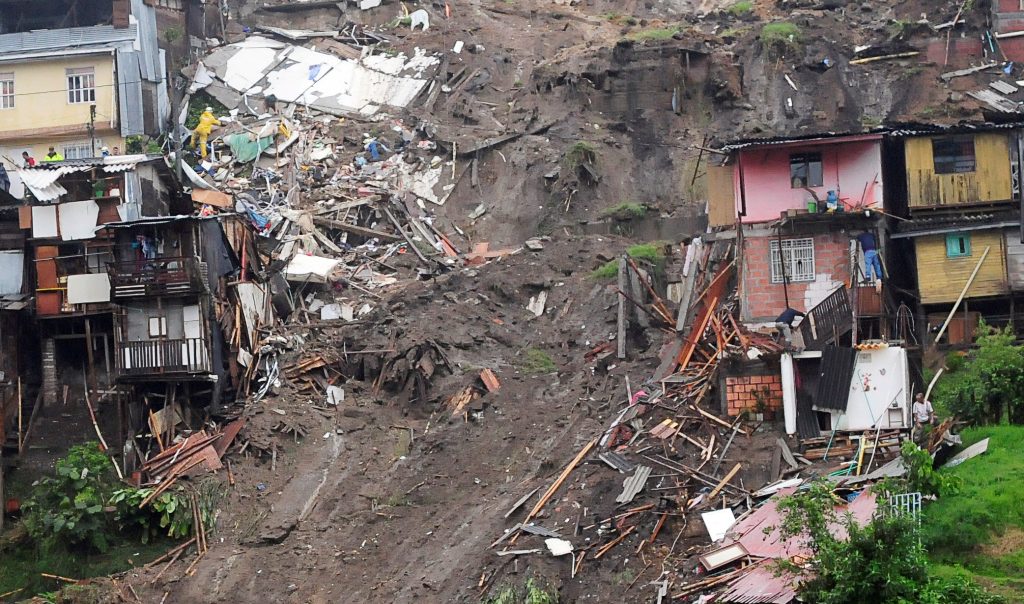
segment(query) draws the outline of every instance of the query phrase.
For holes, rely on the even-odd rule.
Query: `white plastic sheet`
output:
[[[57,213],[57,206],[52,205],[50,206],[36,206],[32,207],[32,234],[33,238],[51,238],[59,236]]]
[[[0,295],[8,295],[21,293],[23,279],[24,259],[24,252],[19,250],[17,251],[0,251]]]
[[[94,238],[99,214],[99,205],[93,200],[81,201],[64,203],[59,205],[59,217],[61,236],[64,241]]]
[[[111,297],[111,288],[109,278],[105,272],[96,274],[88,274],[70,275],[67,279],[67,290],[68,302],[72,304],[101,303],[109,302]]]

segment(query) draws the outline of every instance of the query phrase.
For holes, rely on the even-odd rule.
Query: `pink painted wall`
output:
[[[835,190],[851,204],[858,204],[863,194],[866,206],[876,201],[882,209],[881,140],[858,140],[854,141],[832,141],[828,143],[790,144],[768,147],[756,147],[740,151],[734,178],[737,208],[742,209],[740,193],[740,170],[742,170],[747,212],[742,218],[743,224],[778,220],[781,212],[790,209],[806,209],[810,195],[806,190],[791,188],[789,155],[812,152],[821,152],[823,165],[823,187],[812,187],[823,203],[829,190]]]

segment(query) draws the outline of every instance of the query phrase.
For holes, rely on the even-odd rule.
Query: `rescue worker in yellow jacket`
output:
[[[194,130],[192,139],[193,143],[193,149],[200,146],[202,159],[207,159],[208,138],[212,131],[213,126],[220,126],[221,122],[213,115],[211,107],[206,107],[199,119],[199,123]]]

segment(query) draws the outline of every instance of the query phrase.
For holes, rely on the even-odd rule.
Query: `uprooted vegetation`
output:
[[[801,31],[797,25],[786,22],[767,23],[761,28],[760,39],[762,46],[771,57],[779,58],[794,54],[802,48]]]
[[[648,206],[638,203],[630,201],[625,201],[613,206],[601,210],[600,217],[609,218],[620,221],[630,220],[644,217],[648,211]]]
[[[661,265],[665,258],[665,246],[664,242],[651,242],[653,243],[636,244],[627,248],[625,252],[631,258],[648,262],[657,267]],[[591,275],[594,279],[603,280],[614,278],[618,272],[619,260],[610,260],[601,266],[593,271]]]

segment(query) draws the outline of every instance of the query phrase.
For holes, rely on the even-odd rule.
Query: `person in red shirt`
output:
[[[28,168],[36,166],[36,160],[29,155],[28,151],[23,151],[22,156],[24,163],[24,167]]]

